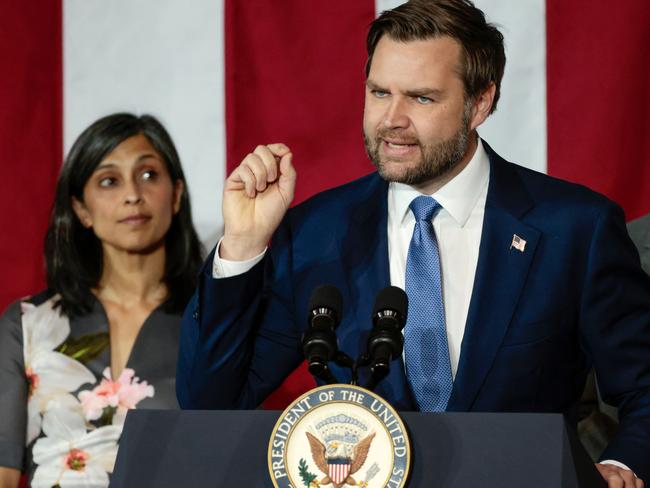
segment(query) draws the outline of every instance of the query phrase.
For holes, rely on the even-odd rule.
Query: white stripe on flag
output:
[[[192,198],[194,221],[202,240],[209,247],[215,242],[221,227],[221,198],[225,167],[224,81],[223,66],[223,1],[196,0],[189,4],[168,0],[114,0],[107,2],[100,0],[64,0],[64,144],[66,152],[80,132],[95,119],[112,112],[127,111],[150,113],[159,117],[172,135],[184,166]]]
[[[542,172],[546,172],[547,165],[546,67],[545,0],[521,0],[516,2],[487,0],[474,0],[475,5],[484,11],[489,22],[496,23],[505,38],[507,63],[502,86],[502,92],[497,111],[479,129],[480,135],[488,141],[496,151],[509,160]],[[376,0],[376,13],[401,5],[404,0]]]

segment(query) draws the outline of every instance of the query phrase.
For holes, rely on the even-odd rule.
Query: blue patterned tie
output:
[[[411,201],[410,208],[416,219],[414,231],[409,247],[406,268],[406,290],[409,300],[408,320],[404,330],[405,342],[405,357],[407,376],[420,411],[445,411],[450,396],[453,384],[446,331],[444,306],[442,290],[440,259],[438,245],[432,222],[433,217],[442,207],[433,197],[420,196]]]

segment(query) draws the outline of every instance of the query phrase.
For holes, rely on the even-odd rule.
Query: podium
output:
[[[606,486],[573,432],[559,414],[489,413],[430,413],[402,412],[401,416],[409,432],[411,443],[411,472],[407,486],[411,488],[459,488],[519,486],[530,488],[593,488]],[[184,411],[130,410],[127,416],[111,484],[112,488],[230,487],[273,488],[267,466],[267,450],[269,438],[280,411]]]

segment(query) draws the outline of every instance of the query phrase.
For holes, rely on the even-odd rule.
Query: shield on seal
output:
[[[350,470],[351,464],[351,460],[348,458],[331,458],[327,459],[328,467],[328,474],[331,480],[336,484],[340,484],[348,477]]]

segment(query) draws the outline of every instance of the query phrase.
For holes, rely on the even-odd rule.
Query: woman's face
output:
[[[101,242],[103,247],[133,253],[147,253],[164,244],[164,238],[170,226],[173,215],[179,211],[183,185],[181,181],[172,182],[164,161],[144,135],[136,135],[125,140],[102,160],[86,183],[83,190],[83,202],[73,197],[73,209],[84,226],[92,229]]]

